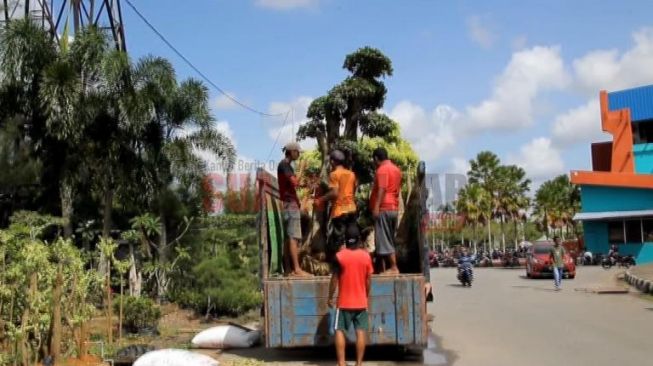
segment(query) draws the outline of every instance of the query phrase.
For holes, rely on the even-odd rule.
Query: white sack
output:
[[[219,366],[219,363],[215,360],[208,356],[179,349],[163,349],[146,353],[137,359],[133,365],[134,366]]]
[[[216,349],[239,348],[248,348],[254,346],[260,338],[261,334],[260,331],[250,331],[231,325],[222,325],[207,329],[197,334],[191,341],[193,347],[197,348]]]

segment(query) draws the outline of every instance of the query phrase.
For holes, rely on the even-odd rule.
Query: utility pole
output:
[[[67,22],[72,21],[74,33],[78,32],[85,27],[94,26],[106,31],[117,50],[126,51],[125,31],[122,18],[121,1],[117,0],[2,0],[3,10],[0,21],[0,28],[14,19],[29,18],[46,29],[58,42],[63,33]]]

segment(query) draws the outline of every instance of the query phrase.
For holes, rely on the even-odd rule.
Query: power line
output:
[[[277,135],[270,151],[267,158],[266,157],[266,162],[270,160],[270,159],[282,132],[287,123],[290,112],[291,111],[287,111],[283,123]]]
[[[156,27],[149,22],[142,13],[140,13],[130,0],[126,0],[126,2],[137,15],[160,39],[178,56],[200,76],[206,82],[212,86],[218,91],[232,101],[243,108],[257,114],[262,116],[273,117],[283,116],[283,113],[273,114],[260,111],[242,102],[229,94],[212,81],[188,59],[173,45],[166,38],[162,33],[158,31]],[[288,113],[286,113],[286,120],[288,116]],[[286,121],[284,119],[284,126]]]

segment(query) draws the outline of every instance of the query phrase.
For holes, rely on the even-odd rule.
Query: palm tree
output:
[[[521,168],[514,165],[500,166],[497,170],[497,204],[495,212],[499,217],[501,225],[502,247],[504,251],[506,250],[504,225],[507,218],[516,224],[520,211],[525,209],[529,206],[529,201],[526,195],[530,188],[530,180],[526,178],[526,172]],[[515,248],[517,245],[517,236],[515,233]]]
[[[473,243],[475,253],[477,250],[477,231],[478,225],[482,222],[488,223],[488,233],[489,231],[489,218],[491,214],[490,196],[486,190],[478,183],[469,183],[459,191],[456,203],[456,207],[458,211],[465,216],[465,219],[468,224],[472,225],[474,239]]]
[[[200,192],[202,185],[202,180],[206,170],[206,163],[198,154],[199,150],[210,151],[224,161],[229,168],[233,165],[235,158],[235,150],[229,139],[214,128],[214,120],[209,111],[209,103],[208,90],[201,82],[191,79],[178,84],[173,66],[165,59],[149,57],[140,61],[134,71],[135,86],[151,104],[151,113],[144,129],[143,139],[139,142],[138,151],[143,162],[142,175],[143,186],[150,205],[158,213],[160,226],[157,252],[158,256],[157,291],[160,299],[166,296],[168,281],[165,268],[169,263],[170,245],[172,241],[168,240],[168,217],[170,213],[166,211],[168,198],[174,195],[174,187],[181,185],[193,191]]]
[[[572,184],[567,175],[560,175],[554,179],[544,182],[537,191],[535,197],[535,213],[541,219],[541,224],[549,237],[549,227],[560,229],[560,235],[564,235],[563,227],[567,229],[567,233],[570,225],[575,228],[573,218],[580,208],[580,193],[578,187]]]
[[[478,153],[476,159],[470,161],[470,170],[468,173],[469,183],[479,183],[489,196],[489,209],[490,213],[485,219],[488,230],[488,245],[492,244],[491,224],[492,218],[496,216],[500,206],[498,193],[499,181],[500,160],[497,155],[489,151],[483,151]]]

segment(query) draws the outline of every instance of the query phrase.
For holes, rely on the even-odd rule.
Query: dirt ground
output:
[[[106,355],[123,348],[132,345],[148,345],[158,349],[170,348],[183,349],[189,349],[192,338],[201,331],[218,325],[225,325],[231,322],[253,328],[258,328],[260,323],[259,311],[248,313],[241,317],[235,318],[206,319],[202,316],[198,316],[189,310],[181,309],[176,304],[161,305],[162,317],[159,323],[159,335],[138,335],[126,335],[121,338],[118,337],[118,319],[114,315],[114,336],[113,334],[114,343],[111,347],[104,344]],[[89,323],[90,337],[93,341],[106,340],[106,317],[99,312],[96,317]],[[222,365],[254,365],[258,364],[255,360],[239,359],[238,362],[221,360],[221,352],[214,350],[198,350],[197,352],[210,356],[220,361]],[[93,366],[98,364],[90,357],[86,362],[75,360],[63,364],[73,366]],[[94,344],[89,351],[95,356],[101,356],[100,344]]]

